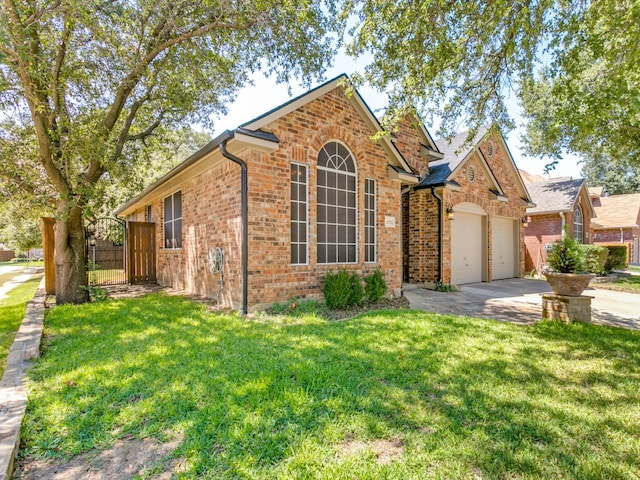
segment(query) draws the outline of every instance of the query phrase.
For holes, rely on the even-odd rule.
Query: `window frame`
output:
[[[579,242],[579,243],[584,244],[584,217],[582,209],[580,205],[578,205],[574,211],[573,220],[573,238]],[[579,238],[577,234],[579,230]],[[578,216],[580,221],[577,221]]]
[[[290,194],[290,213],[289,217],[290,231],[290,265],[295,266],[304,266],[309,265],[309,258],[310,254],[309,243],[309,192],[309,165],[297,162],[291,162],[290,167],[290,173],[292,174],[293,167],[304,168],[305,173],[304,182],[306,189],[306,194],[304,202],[302,202],[298,199],[295,200],[298,206],[302,203],[305,205],[306,218],[304,222],[305,226],[304,230],[305,234],[304,250],[305,254],[305,262],[293,262],[293,249],[295,244],[299,248],[303,243],[299,241],[294,242],[292,237],[291,228],[295,221],[298,226],[302,223],[299,219],[293,220],[293,206],[294,202],[293,195]],[[294,181],[290,178],[291,187]]]
[[[350,148],[343,142],[337,139],[332,139],[325,142],[318,153],[316,167],[316,183],[315,187],[316,199],[316,263],[323,266],[340,265],[354,265],[359,263],[359,240],[358,169],[355,157]],[[336,150],[341,147],[345,149],[348,154],[342,160],[350,159],[353,166],[353,172],[320,165],[320,157],[323,150],[329,153],[325,148],[331,144],[337,144]],[[327,237],[324,239],[328,241],[330,225],[336,228],[333,237],[336,241],[330,242],[326,241],[320,242],[320,226],[324,226]],[[320,185],[320,171],[325,172],[325,177],[334,174],[335,182],[333,187],[327,183]],[[335,207],[335,223],[330,223],[328,211],[330,207]],[[346,246],[346,261],[340,261],[340,246]],[[340,227],[344,227],[347,241],[341,243],[339,239],[340,235]],[[343,208],[346,219],[344,223],[338,223],[341,213],[337,210]],[[325,188],[326,202],[321,202],[320,188]],[[329,246],[335,247],[335,261],[330,261],[331,256]],[[320,221],[320,207],[326,208],[324,221]],[[325,248],[325,261],[320,261],[320,252],[321,246]],[[336,193],[334,203],[329,203],[330,190]],[[349,231],[352,227],[354,236],[353,243],[349,243]],[[340,188],[339,175],[344,177],[345,188]],[[348,178],[353,178],[353,191],[348,190],[350,182]],[[348,206],[351,193],[353,197],[353,207]],[[340,198],[343,191],[345,204],[341,205]],[[349,259],[351,247],[354,259]],[[353,223],[349,223],[349,217],[353,217]]]
[[[162,206],[163,210],[163,216],[162,220],[163,224],[163,250],[181,250],[183,247],[183,238],[182,234],[183,218],[182,211],[183,213],[183,198],[181,188],[164,197]],[[171,224],[172,239],[174,244],[176,237],[174,233],[175,231],[175,225],[177,221],[180,221],[180,229],[179,246],[167,246],[167,240],[166,231],[167,224]],[[180,193],[180,217],[174,217],[175,203],[175,196]],[[167,220],[166,200],[171,198],[171,207],[172,211],[171,220]]]
[[[364,185],[364,246],[365,250],[364,255],[364,259],[365,263],[375,263],[378,261],[377,238],[378,229],[377,228],[377,183],[375,179],[370,178],[366,178]],[[371,229],[373,236],[373,241],[371,244],[368,240],[368,233]],[[367,200],[369,196],[373,203],[372,208],[368,208]],[[373,259],[369,258],[369,248],[373,247]],[[372,224],[369,224],[369,214],[373,214],[373,220]],[[368,186],[372,184],[373,191],[369,192]]]

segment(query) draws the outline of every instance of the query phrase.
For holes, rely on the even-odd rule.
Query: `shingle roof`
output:
[[[429,163],[430,173],[422,179],[416,188],[421,188],[442,185],[457,167],[469,154],[477,145],[488,132],[488,127],[481,127],[471,141],[467,143],[468,131],[461,132],[452,137],[450,142],[445,138],[434,139],[435,143],[439,151],[444,154],[444,159]]]
[[[638,225],[638,217],[640,209],[640,192],[634,194],[616,195],[599,198],[600,204],[594,206],[597,216],[597,220],[592,220],[592,226],[597,229],[614,228],[630,228]]]
[[[525,184],[531,198],[536,205],[536,207],[526,210],[528,214],[571,211],[577,199],[581,189],[584,184],[584,179],[573,179],[560,178],[534,182]]]

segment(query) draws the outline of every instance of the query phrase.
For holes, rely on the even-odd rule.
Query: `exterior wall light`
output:
[[[521,218],[521,222],[523,226],[524,227],[528,227],[529,222],[530,218],[527,216]]]
[[[455,218],[453,207],[448,207],[446,211],[447,217],[450,220],[454,220]]]

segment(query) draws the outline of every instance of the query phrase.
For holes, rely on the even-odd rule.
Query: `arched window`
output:
[[[356,224],[357,214],[356,197],[356,168],[354,158],[345,145],[334,140],[324,145],[318,154],[317,179],[317,260],[318,264],[337,263],[355,263],[357,259]]]
[[[574,212],[574,228],[573,233],[574,239],[580,243],[584,243],[583,216],[582,211],[579,205]]]

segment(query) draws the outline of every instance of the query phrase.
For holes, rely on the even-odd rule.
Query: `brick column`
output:
[[[569,296],[549,294],[542,294],[542,315],[543,319],[547,319],[558,320],[564,322],[580,322],[591,323],[591,300],[595,297],[587,296]]]

